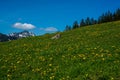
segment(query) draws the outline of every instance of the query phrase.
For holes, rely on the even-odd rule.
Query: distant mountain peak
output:
[[[15,40],[20,38],[24,38],[32,36],[35,36],[35,34],[26,30],[25,30],[21,32],[17,32],[11,33],[7,35],[0,33],[0,42],[8,41],[11,40]]]
[[[16,33],[17,32],[9,34],[8,36],[12,37],[13,35],[13,37],[22,38],[26,37],[35,36],[35,34],[26,30],[24,30],[24,31]]]

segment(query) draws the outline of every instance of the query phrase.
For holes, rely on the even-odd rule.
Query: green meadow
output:
[[[0,80],[120,80],[120,21],[115,21],[117,22],[112,22],[100,24],[93,25],[79,28],[69,31],[64,32],[60,32],[61,36],[61,38],[60,39],[52,40],[51,37],[58,33],[50,34],[46,34],[42,36],[31,37],[7,42],[1,42],[0,45]]]

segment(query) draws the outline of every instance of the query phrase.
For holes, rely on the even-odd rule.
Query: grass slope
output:
[[[55,34],[47,34],[43,36],[27,38],[9,42],[0,43],[0,80],[120,80],[120,21],[116,21],[118,22],[113,22],[101,24],[94,25],[80,28],[65,32],[61,33],[62,37],[57,40],[53,40],[49,39]]]

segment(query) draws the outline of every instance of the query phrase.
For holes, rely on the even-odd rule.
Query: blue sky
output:
[[[0,0],[0,33],[9,34],[7,33],[18,32],[23,31],[25,29],[33,32],[38,35],[40,35],[49,32],[59,31],[63,31],[64,30],[66,25],[72,25],[75,20],[79,21],[83,18],[90,17],[92,17],[96,19],[103,13],[109,10],[112,12],[116,10],[118,8],[120,8],[120,0]]]

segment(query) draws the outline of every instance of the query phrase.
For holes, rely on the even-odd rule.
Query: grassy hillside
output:
[[[43,36],[27,38],[8,42],[0,43],[0,80],[120,80],[120,21],[116,21],[118,22],[113,22],[101,24],[94,25],[92,26],[84,27],[70,31],[65,32],[61,33],[61,38],[56,40],[51,40],[50,38],[55,34],[47,34]]]

